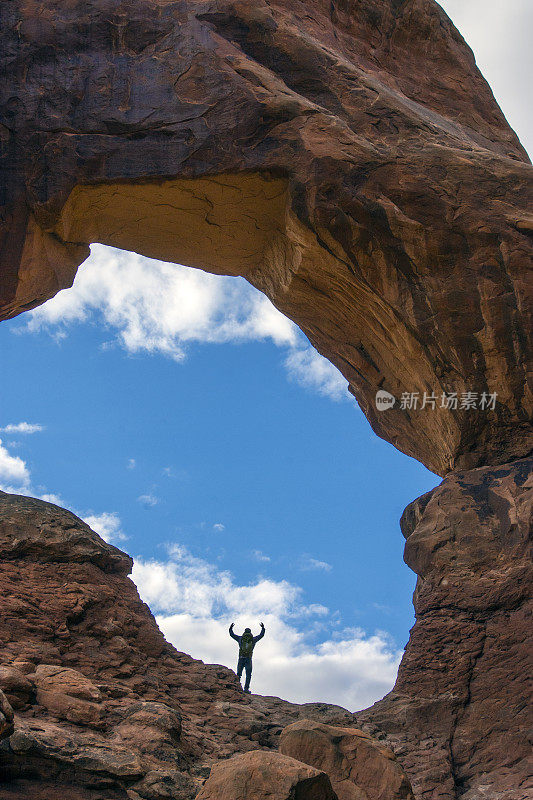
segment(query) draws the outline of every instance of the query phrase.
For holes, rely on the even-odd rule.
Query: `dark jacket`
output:
[[[232,638],[239,643],[239,657],[250,657],[256,644],[265,634],[265,628],[263,627],[260,634],[257,636],[245,637],[245,635],[238,636],[233,631],[233,626],[230,626],[229,633]]]

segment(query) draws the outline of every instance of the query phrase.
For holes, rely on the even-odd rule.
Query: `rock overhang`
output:
[[[0,313],[7,318],[37,305],[71,283],[93,240],[224,274],[243,275],[301,328],[315,347],[341,370],[376,433],[441,475],[453,469],[502,462],[525,455],[533,445],[530,420],[533,400],[527,372],[531,357],[531,283],[527,278],[531,249],[526,217],[531,168],[463,41],[436,2],[314,3],[312,14],[302,3],[195,2],[181,3],[142,2],[49,4],[37,18],[30,3],[20,0],[7,9],[5,70],[11,85],[4,104],[2,168],[6,177]],[[497,394],[495,409],[400,408],[403,393],[440,397],[468,392]],[[395,396],[395,407],[379,413],[374,398],[380,388]]]

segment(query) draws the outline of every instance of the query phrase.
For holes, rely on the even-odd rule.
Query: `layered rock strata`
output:
[[[223,274],[242,275],[299,325],[315,347],[342,371],[376,432],[441,475],[452,469],[499,463],[525,456],[532,449],[531,308],[531,166],[476,66],[472,53],[439,5],[431,0],[188,0],[77,0],[36,5],[28,0],[12,0],[1,9],[0,244],[0,319],[38,305],[71,282],[94,241]],[[397,404],[382,415],[375,410],[376,390],[438,398],[421,412]],[[454,393],[497,394],[494,409],[442,408],[440,397]]]

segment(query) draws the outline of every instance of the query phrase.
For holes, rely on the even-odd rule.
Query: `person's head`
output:
[[[248,626],[246,629],[245,627],[244,633],[247,634],[251,634],[251,630]]]

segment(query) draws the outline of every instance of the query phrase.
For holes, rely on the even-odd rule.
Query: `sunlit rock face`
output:
[[[3,188],[0,312],[6,318],[41,303],[71,283],[93,240],[224,274],[243,275],[301,327],[315,347],[341,369],[376,432],[438,473],[522,457],[532,448],[530,383],[531,282],[527,277],[533,222],[527,213],[531,171],[526,155],[502,115],[467,46],[438,5],[430,0],[322,0],[174,2],[147,0],[36,3],[14,0],[2,7],[1,161]],[[437,408],[375,410],[376,390],[438,397]],[[494,410],[441,409],[441,394],[498,393]]]
[[[338,800],[327,775],[311,766],[279,753],[249,752],[224,761],[214,767],[209,777],[197,798],[198,800],[282,800]]]
[[[357,723],[372,733],[380,732],[399,757],[411,780],[417,798],[440,800],[445,798],[527,800],[533,791],[531,776],[531,687],[530,678],[533,569],[531,544],[533,537],[533,458],[494,468],[481,468],[448,476],[439,487],[410,504],[402,516],[402,529],[406,538],[405,561],[419,575],[414,597],[416,618],[393,692],[357,717]]]
[[[392,752],[377,740],[357,729],[330,725],[304,719],[290,725],[281,732],[279,748],[280,752],[323,771],[328,775],[338,800],[414,800],[412,791],[408,778]]]

